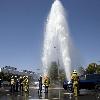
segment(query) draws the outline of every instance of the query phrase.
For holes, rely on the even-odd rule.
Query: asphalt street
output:
[[[30,89],[29,93],[21,92],[16,92],[12,93],[8,90],[10,89],[0,90],[0,100],[42,100],[40,99],[45,100],[100,100],[100,92],[91,91],[83,90],[80,91],[80,95],[78,97],[74,97],[72,93],[67,93],[65,90],[61,89],[49,89],[49,92],[48,93],[44,93],[44,91],[40,94],[38,94],[38,90],[33,88],[30,88]]]

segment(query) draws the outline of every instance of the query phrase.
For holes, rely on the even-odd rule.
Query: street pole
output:
[[[58,79],[59,85],[58,83],[59,87],[59,100],[60,100],[60,82],[59,69],[59,61],[58,54],[58,50],[55,46],[54,48],[56,48],[56,53],[57,51],[56,55],[57,53],[57,60],[58,72]]]
[[[60,81],[59,70],[59,57],[58,59],[58,76],[59,88],[59,100],[60,100]]]

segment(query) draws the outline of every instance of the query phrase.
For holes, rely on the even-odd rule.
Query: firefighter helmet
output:
[[[74,69],[73,74],[77,74],[77,71],[75,70]]]
[[[39,76],[42,77],[42,75]]]
[[[23,76],[20,76],[20,80],[22,77]]]

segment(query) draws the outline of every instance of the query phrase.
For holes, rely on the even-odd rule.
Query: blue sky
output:
[[[35,70],[40,67],[41,67],[41,60],[43,41],[43,35],[44,23],[48,14],[50,10],[50,8],[53,2],[53,0],[0,0],[0,66],[2,67],[6,65],[14,66],[18,68],[19,69],[24,69]],[[68,20],[69,28],[74,44],[80,52],[85,61],[85,65],[91,62],[96,62],[100,61],[100,11],[100,0],[61,0],[62,4],[63,4],[65,9],[68,16]]]

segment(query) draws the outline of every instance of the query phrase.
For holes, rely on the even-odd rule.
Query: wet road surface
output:
[[[49,89],[49,93],[45,93],[43,92],[40,94],[38,94],[38,90],[33,88],[31,88],[29,93],[21,92],[17,92],[11,93],[9,90],[5,89],[4,91],[0,91],[0,100],[41,100],[39,99],[46,100],[100,100],[100,92],[91,91],[83,90],[80,91],[80,95],[78,97],[74,97],[73,94],[69,93],[68,94],[65,90],[61,89]]]

